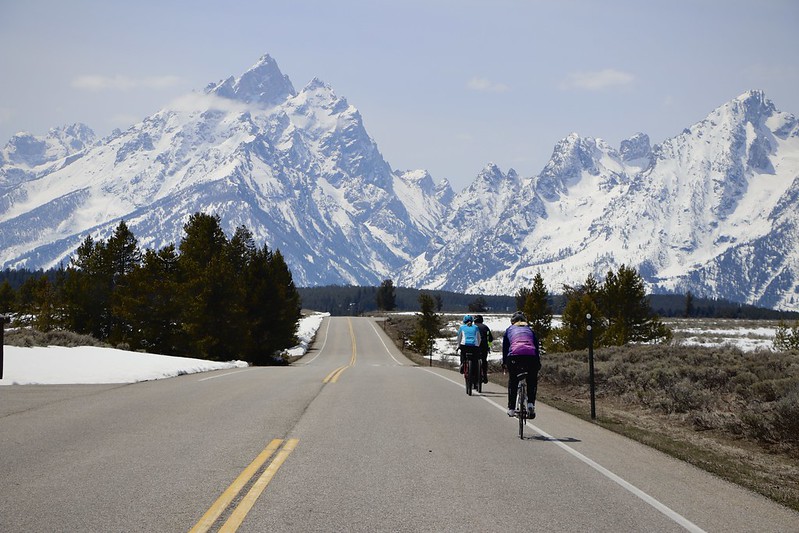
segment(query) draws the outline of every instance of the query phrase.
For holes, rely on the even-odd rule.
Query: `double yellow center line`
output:
[[[267,446],[220,496],[191,530],[190,533],[203,533],[209,530],[252,478],[283,443],[283,439],[273,439]],[[261,475],[252,485],[250,489],[237,505],[229,517],[218,531],[230,533],[237,530],[261,494],[272,479],[277,471],[297,445],[299,439],[288,439],[272,461],[266,468]]]
[[[323,379],[323,383],[335,383],[343,372],[348,368],[354,365],[357,358],[357,352],[355,336],[351,320],[348,318],[349,331],[351,336],[352,350],[351,358],[349,364],[337,368],[331,372]]]

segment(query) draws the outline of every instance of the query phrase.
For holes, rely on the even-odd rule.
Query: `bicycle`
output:
[[[466,391],[467,395],[472,395],[472,390],[476,389],[478,393],[482,393],[482,361],[478,356],[474,357],[470,354],[464,355],[463,369]]]
[[[518,380],[518,385],[516,401],[516,416],[519,421],[519,435],[520,439],[524,439],[524,427],[526,423],[526,419],[528,418],[527,407],[527,401],[528,403],[526,380],[527,372],[523,372],[517,375]]]

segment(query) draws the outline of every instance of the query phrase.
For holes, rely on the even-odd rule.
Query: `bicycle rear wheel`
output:
[[[475,380],[477,391],[478,393],[482,393],[482,381],[483,367],[483,363],[482,359],[478,359],[476,365]]]
[[[464,374],[466,391],[467,395],[472,395],[471,369],[471,364],[468,357],[464,361]]]

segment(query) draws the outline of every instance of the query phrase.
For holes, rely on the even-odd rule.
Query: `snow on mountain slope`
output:
[[[205,92],[186,95],[126,130],[98,141],[85,125],[53,129],[45,138],[19,133],[0,152],[0,267],[48,268],[66,261],[85,237],[107,238],[123,218],[144,247],[159,248],[180,240],[187,217],[198,211],[218,214],[227,233],[245,224],[259,243],[281,251],[298,285],[346,284],[375,285],[390,277],[399,285],[483,293],[513,294],[540,273],[552,292],[559,292],[563,284],[580,284],[590,275],[603,279],[608,270],[624,264],[637,268],[653,292],[691,292],[776,308],[799,309],[799,124],[793,115],[778,111],[761,91],[750,91],[721,106],[682,133],[655,146],[640,132],[613,148],[601,139],[571,134],[556,144],[551,158],[538,175],[526,177],[489,163],[466,189],[455,194],[445,180],[436,184],[425,170],[393,171],[365,129],[359,111],[317,78],[298,91],[267,54],[244,74],[207,85]]]
[[[198,210],[219,214],[227,232],[244,223],[259,241],[281,250],[300,283],[374,283],[421,250],[427,241],[425,234],[409,222],[408,213],[393,191],[394,174],[363,127],[359,112],[316,78],[298,94],[270,56],[266,56],[240,77],[209,85],[205,94],[191,94],[125,131],[104,140],[74,163],[2,191],[4,209],[0,216],[0,242],[5,266],[51,267],[67,259],[86,234],[105,239],[122,218],[144,246],[158,248],[179,240],[187,217]]]
[[[750,91],[717,109],[701,122],[653,149],[651,157],[632,157],[633,165],[602,141],[571,136],[557,145],[551,160],[535,181],[536,196],[546,211],[518,250],[519,261],[488,275],[470,287],[474,292],[502,292],[504,287],[528,286],[538,271],[555,291],[563,284],[582,283],[590,273],[601,280],[607,271],[625,263],[636,267],[654,291],[686,291],[775,307],[794,308],[799,304],[796,263],[799,241],[796,234],[799,139],[796,117],[776,110],[760,91]],[[507,202],[516,208],[538,213],[539,206],[514,197]]]

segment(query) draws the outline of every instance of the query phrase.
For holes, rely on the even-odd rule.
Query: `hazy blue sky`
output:
[[[602,138],[618,148],[620,141],[640,131],[659,143],[704,118],[710,111],[750,89],[762,89],[780,110],[799,114],[799,0],[594,0],[342,0],[332,1],[80,0],[0,0],[0,146],[19,130],[43,136],[50,127],[83,121],[102,137],[117,127],[125,128],[168,105],[172,99],[232,75],[237,77],[268,52],[298,90],[317,76],[362,112],[366,128],[393,169],[428,169],[436,180],[448,178],[459,191],[490,161],[529,177],[542,171],[556,142],[571,133]]]

